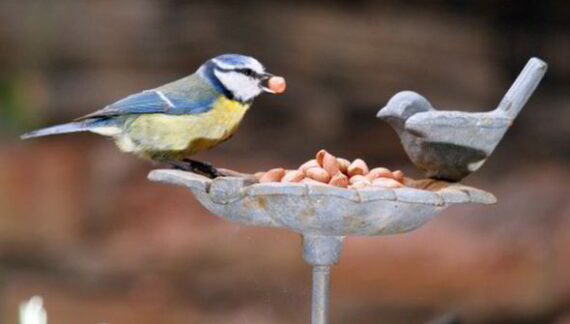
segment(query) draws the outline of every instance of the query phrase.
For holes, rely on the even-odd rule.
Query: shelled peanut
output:
[[[265,172],[259,172],[255,174],[256,178],[261,182],[278,182],[301,183],[308,183],[334,186],[355,189],[370,187],[378,187],[395,188],[403,186],[404,174],[401,170],[392,171],[386,168],[380,167],[370,169],[364,160],[360,159],[356,159],[351,162],[345,159],[336,157],[325,150],[321,150],[316,154],[315,158],[304,163],[296,170],[286,170],[282,168],[275,168]]]

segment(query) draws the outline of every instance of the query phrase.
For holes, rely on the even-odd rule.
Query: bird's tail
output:
[[[93,123],[88,121],[76,121],[78,122],[73,122],[57,125],[36,130],[25,133],[20,136],[21,139],[25,139],[50,135],[76,132],[87,131],[93,129]]]
[[[522,109],[540,82],[545,73],[548,65],[543,61],[537,58],[531,58],[525,66],[517,78],[499,104],[497,110],[506,114],[509,118],[514,119]]]

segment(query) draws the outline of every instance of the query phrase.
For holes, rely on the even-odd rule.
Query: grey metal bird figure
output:
[[[386,121],[392,126],[399,136],[406,152],[413,163],[418,167],[426,171],[428,177],[454,182],[459,181],[480,168],[493,151],[538,85],[545,73],[548,65],[538,58],[531,58],[501,101],[496,109],[490,112],[478,113],[454,111],[437,111],[423,96],[411,91],[402,91],[393,96],[383,108],[377,113],[377,117]]]

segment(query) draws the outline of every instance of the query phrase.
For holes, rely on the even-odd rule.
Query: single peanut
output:
[[[392,178],[393,176],[393,174],[389,169],[381,167],[377,167],[373,169],[368,172],[367,177],[370,181],[372,181],[377,178],[381,177],[385,177]]]
[[[260,171],[262,172],[258,172],[254,173],[254,177],[259,181],[261,178],[265,173],[266,172]]]
[[[397,181],[401,183],[404,181],[404,175],[402,171],[401,170],[397,170],[392,172],[393,176],[393,178]]]
[[[324,158],[325,155],[329,153],[326,150],[322,149],[318,151],[315,157],[316,157],[316,160],[319,166],[322,167],[324,166],[323,162]]]
[[[278,182],[284,177],[285,173],[285,169],[281,168],[275,168],[266,172],[258,181],[262,183],[267,182]]]
[[[329,182],[331,177],[329,173],[324,169],[320,167],[314,167],[310,168],[305,171],[305,175],[310,178],[323,183],[327,183]]]
[[[370,182],[370,178],[369,180],[366,176],[360,175],[355,175],[349,178],[349,183],[352,184],[357,183],[355,182],[360,182],[365,181]]]
[[[350,165],[348,168],[348,175],[351,177],[355,175],[364,175],[368,174],[369,170],[368,167],[365,162],[361,159],[355,159]]]
[[[313,179],[309,178],[305,178],[301,180],[300,183],[314,184],[321,185],[327,185],[323,183]]]
[[[325,153],[322,160],[322,166],[329,174],[330,175],[336,175],[339,171],[340,170],[338,161],[337,161],[336,157],[325,151]]]
[[[348,186],[349,182],[348,177],[342,173],[341,172],[337,172],[331,179],[329,182],[329,185],[337,186],[338,187],[342,187],[346,188]]]
[[[300,182],[305,176],[303,172],[299,170],[287,170],[286,173],[281,180],[281,182],[291,182],[293,183]]]
[[[349,187],[349,188],[356,189],[361,189],[366,187],[372,184],[367,180],[363,181],[360,181],[356,182]]]
[[[348,168],[350,165],[351,164],[349,160],[342,158],[337,158],[337,160],[339,167],[340,171],[345,174],[348,174]]]
[[[312,159],[302,164],[298,169],[303,172],[304,172],[308,169],[314,167],[319,167],[318,163],[317,163],[316,159]]]
[[[286,88],[286,82],[284,78],[279,76],[272,76],[268,81],[268,85],[269,89],[273,91],[274,93],[279,94],[284,92]]]
[[[372,185],[374,186],[378,186],[388,188],[396,188],[401,187],[404,185],[403,184],[391,178],[380,177],[372,181]]]

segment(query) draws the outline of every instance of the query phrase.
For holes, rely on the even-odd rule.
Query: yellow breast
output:
[[[216,101],[211,110],[200,114],[190,115],[145,114],[136,116],[132,121],[127,121],[126,130],[123,136],[117,138],[117,144],[125,151],[132,151],[147,156],[155,154],[180,155],[188,156],[202,150],[210,148],[230,137],[237,129],[242,119],[250,105],[237,102],[222,96]]]

